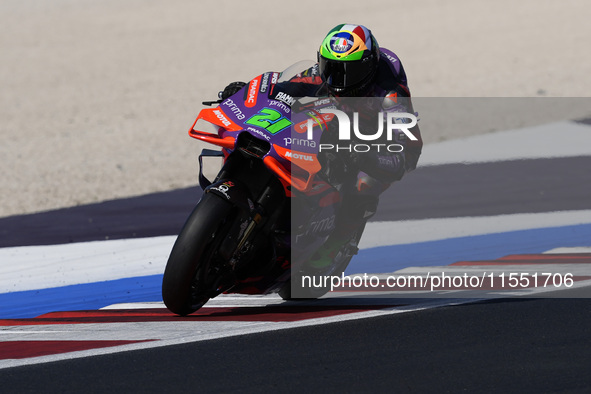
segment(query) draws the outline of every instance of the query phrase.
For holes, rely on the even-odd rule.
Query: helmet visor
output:
[[[328,85],[335,88],[346,88],[354,86],[362,81],[371,74],[372,68],[372,61],[369,59],[350,61],[339,61],[327,59],[322,56],[319,56],[319,69],[320,73]]]

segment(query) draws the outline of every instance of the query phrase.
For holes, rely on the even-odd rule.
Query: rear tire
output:
[[[197,310],[207,302],[211,296],[210,287],[214,284],[209,277],[210,266],[216,254],[219,245],[224,237],[224,233],[233,220],[235,211],[233,205],[214,194],[206,193],[188,218],[173,247],[165,269],[162,285],[162,297],[167,308],[172,312],[182,316],[187,315]]]
[[[298,286],[296,290],[296,296],[294,297],[292,286],[293,283],[301,283],[302,275],[322,277],[331,276],[341,276],[358,250],[357,246],[365,228],[365,222],[363,222],[351,236],[349,241],[341,247],[338,255],[336,256],[331,265],[322,270],[318,270],[310,268],[306,268],[302,271],[295,273],[292,272],[293,277],[282,287],[278,293],[283,300],[307,300],[320,298],[330,291],[330,286],[312,287],[306,287]]]

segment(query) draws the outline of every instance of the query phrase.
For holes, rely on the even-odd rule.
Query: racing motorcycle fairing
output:
[[[276,88],[278,82],[288,79],[285,73],[268,73],[260,74],[234,95],[222,101],[218,107],[202,109],[188,133],[192,137],[222,147],[225,155],[238,148],[239,136],[246,133],[258,140],[269,143],[268,149],[254,146],[254,151],[242,147],[242,151],[247,151],[261,158],[266,166],[281,180],[286,190],[286,194],[290,195],[292,188],[305,193],[311,190],[322,167],[318,156],[321,133],[314,130],[326,130],[326,124],[334,118],[333,114],[321,114],[311,105],[301,106],[304,110],[296,113],[292,107],[296,99]],[[197,128],[205,121],[215,127],[210,133]],[[308,128],[312,129],[313,139],[307,139]],[[296,67],[302,67],[299,62]],[[325,105],[331,102],[325,101]]]

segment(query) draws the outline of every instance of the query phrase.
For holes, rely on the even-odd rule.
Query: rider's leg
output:
[[[323,268],[329,266],[343,246],[355,239],[356,232],[361,230],[365,224],[376,212],[379,199],[379,194],[389,186],[363,173],[358,177],[357,185],[346,191],[342,195],[342,202],[337,215],[335,225],[335,229],[324,244],[313,256],[308,263],[309,266],[315,268]],[[351,245],[351,247],[357,247],[357,245]]]

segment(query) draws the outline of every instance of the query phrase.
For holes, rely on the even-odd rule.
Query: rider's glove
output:
[[[218,92],[218,97],[223,100],[233,95],[239,91],[242,87],[246,85],[246,83],[237,81],[239,82],[233,82],[226,86],[223,91]]]

